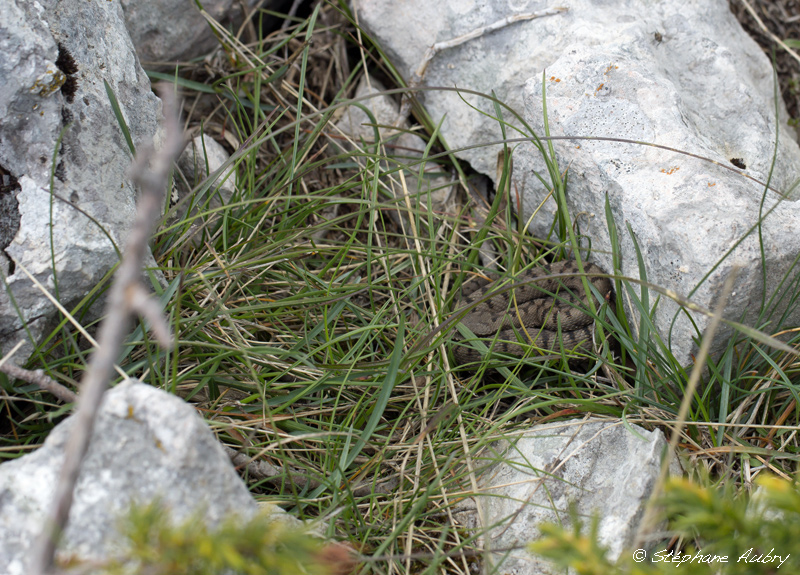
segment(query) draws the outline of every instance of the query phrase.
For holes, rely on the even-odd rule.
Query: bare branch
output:
[[[170,333],[168,324],[164,316],[163,311],[159,303],[145,287],[140,283],[130,286],[129,295],[133,310],[150,323],[150,329],[160,345],[165,348],[171,347],[173,342]]]
[[[312,489],[319,487],[320,483],[304,474],[297,472],[278,468],[266,461],[258,461],[243,453],[241,453],[230,447],[223,445],[224,449],[234,466],[245,469],[254,477],[258,479],[267,480],[270,484],[279,484],[287,480],[300,489],[308,488]]]
[[[98,347],[83,378],[77,407],[76,420],[67,443],[64,461],[54,495],[54,500],[42,532],[32,548],[31,573],[43,575],[52,570],[57,539],[66,525],[82,461],[86,454],[93,430],[96,415],[113,370],[123,339],[130,329],[133,306],[130,295],[137,290],[131,287],[139,284],[152,226],[158,219],[172,165],[184,147],[184,141],[172,88],[167,86],[158,89],[162,99],[165,119],[166,136],[163,147],[159,154],[140,148],[130,175],[141,188],[136,218],[127,241],[127,246],[108,297],[105,319],[98,330]],[[152,164],[152,172],[147,171],[147,164]]]
[[[63,402],[68,403],[74,403],[77,399],[77,395],[66,387],[46,375],[44,371],[40,369],[33,371],[21,368],[9,363],[0,366],[0,371],[14,378],[36,385],[41,389],[49,392]]]
[[[65,403],[74,403],[77,399],[77,395],[67,388],[46,375],[43,370],[30,371],[9,363],[10,358],[22,347],[24,342],[20,341],[0,360],[0,371],[14,378],[19,379],[38,386],[41,389],[49,392]]]
[[[314,489],[320,486],[320,482],[297,470],[278,468],[265,461],[259,461],[228,446],[223,445],[224,450],[235,467],[245,469],[254,478],[264,480],[273,485],[279,486],[284,482],[288,482],[300,489]],[[357,497],[361,497],[373,494],[387,494],[393,492],[399,483],[399,476],[397,477],[390,477],[374,485],[370,480],[352,487],[353,495]]]

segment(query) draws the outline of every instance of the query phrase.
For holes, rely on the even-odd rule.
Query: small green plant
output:
[[[799,572],[800,562],[800,489],[796,483],[770,476],[758,478],[759,488],[752,497],[738,496],[730,489],[720,489],[716,486],[703,487],[682,478],[674,478],[667,483],[661,504],[673,533],[680,536],[686,545],[659,544],[648,553],[642,549],[625,551],[616,562],[607,558],[607,551],[598,541],[596,517],[585,534],[580,521],[575,521],[573,529],[568,531],[557,525],[546,525],[541,528],[543,537],[529,546],[531,550],[559,566],[574,569],[579,575],[654,575],[674,572],[679,567],[682,574],[698,574],[749,575]]]
[[[173,523],[168,512],[158,502],[149,505],[132,507],[123,524],[122,531],[127,538],[128,548],[122,555],[103,567],[108,574],[147,573],[151,575],[239,574],[256,575],[279,575],[298,574],[321,575],[333,573],[350,559],[343,547],[337,562],[323,541],[266,514],[258,514],[248,520],[230,518],[213,530],[203,520],[193,517],[181,523]]]

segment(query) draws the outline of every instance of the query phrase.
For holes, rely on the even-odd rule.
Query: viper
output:
[[[520,358],[526,353],[527,345],[519,344],[520,340],[544,350],[556,350],[563,344],[564,349],[583,348],[586,352],[591,344],[594,321],[576,260],[565,260],[529,270],[513,279],[513,289],[509,289],[509,283],[492,278],[477,278],[467,283],[462,290],[462,298],[455,311],[459,313],[469,310],[460,322],[495,352]],[[599,266],[584,262],[584,272],[603,300],[596,300],[596,309],[605,301],[613,306],[613,283]],[[457,366],[480,362],[482,353],[466,344],[463,337],[456,331],[453,355]]]

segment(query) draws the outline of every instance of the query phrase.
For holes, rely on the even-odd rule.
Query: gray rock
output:
[[[181,171],[181,177],[177,179],[179,186],[183,186],[182,190],[186,194],[222,167],[230,157],[224,147],[208,135],[198,135],[189,142],[177,161],[178,167]],[[210,201],[215,203],[216,208],[229,202],[235,190],[235,171],[231,168],[217,175],[214,180],[215,191],[218,185],[218,194],[211,194],[214,196]]]
[[[548,67],[547,100],[551,134],[616,137],[651,142],[704,156],[727,166],[741,158],[749,174],[765,182],[768,178],[773,155],[775,127],[769,66],[758,47],[748,37],[735,40],[742,30],[730,14],[723,18],[713,12],[707,15],[664,15],[665,40],[657,45],[643,25],[626,27],[628,42],[604,46],[574,46]],[[725,306],[726,318],[757,326],[763,290],[761,250],[756,229],[765,188],[717,165],[667,151],[622,142],[556,142],[560,165],[570,165],[568,200],[571,214],[579,214],[580,231],[592,239],[593,259],[611,272],[611,243],[605,215],[606,194],[620,233],[623,276],[640,277],[630,226],[642,251],[649,281],[685,296],[693,292],[692,301],[712,309],[735,265],[741,267],[732,296]],[[790,201],[771,191],[765,196],[762,214],[773,210],[762,226],[765,254],[767,298],[771,297],[800,251],[799,219],[796,207],[797,192]],[[688,364],[697,348],[691,339],[708,326],[708,316],[692,313],[693,324],[674,300],[662,297],[654,317],[661,336],[681,362]],[[527,144],[517,154],[515,182],[523,190],[526,218],[547,196],[532,172],[543,168],[540,154]],[[783,122],[771,186],[787,191],[800,171],[800,151]],[[525,87],[525,116],[535,130],[542,133],[542,81],[532,78]],[[555,202],[548,201],[533,221],[532,231],[545,235],[555,212]],[[711,351],[716,354],[725,346],[732,330],[722,328]],[[626,312],[638,323],[638,309],[633,305]],[[784,325],[796,325],[800,319],[798,310]],[[788,304],[784,301],[775,317],[780,317]],[[723,264],[704,279],[723,257]],[[767,328],[771,334],[780,329],[774,324]],[[744,238],[730,254],[726,253]]]
[[[144,62],[161,64],[167,67],[203,55],[219,45],[218,41],[211,26],[192,0],[168,0],[158,1],[136,0],[121,0],[128,31],[139,56]],[[233,0],[209,0],[202,2],[204,10],[226,30],[231,31],[235,35],[244,19],[244,15],[241,8],[244,3],[250,11],[259,5],[264,4],[264,0],[247,0],[243,3]],[[255,24],[260,21],[256,17]]]
[[[633,424],[633,433],[620,421],[590,419],[536,426],[516,440],[503,441],[493,445],[483,457],[497,461],[479,479],[480,496],[477,500],[482,509],[484,522],[489,528],[484,538],[486,549],[505,549],[535,541],[540,534],[539,527],[542,523],[556,523],[571,529],[570,504],[587,523],[594,514],[600,519],[598,539],[608,550],[612,560],[633,543],[646,504],[656,484],[666,443],[661,431],[650,432]],[[525,575],[557,573],[553,566],[523,548],[507,553],[486,553],[487,568],[502,565],[501,572]],[[676,463],[670,470],[681,473]]]
[[[203,236],[198,233],[203,226],[209,227],[221,217],[219,209],[229,203],[236,190],[236,178],[234,166],[226,165],[230,156],[224,148],[210,136],[198,135],[189,142],[177,161],[178,170],[174,175],[174,184],[172,196],[169,200],[170,215],[168,223],[172,224],[189,216],[190,223],[186,232],[196,247],[202,246]]]
[[[565,18],[564,14],[516,24],[438,53],[430,62],[422,86],[469,89],[489,94],[494,90],[499,98],[521,114],[523,109],[522,88],[527,80],[538,75],[569,42],[564,30]],[[526,3],[468,2],[449,0],[433,3],[420,0],[393,2],[382,0],[358,1],[359,22],[380,45],[403,76],[408,79],[420,64],[427,49],[434,43],[447,41],[514,14],[532,11]],[[482,144],[503,138],[498,122],[473,110],[470,104],[493,116],[495,112],[491,101],[469,94],[460,94],[452,90],[421,92],[417,94],[436,124],[444,118],[440,129],[452,149]],[[458,154],[480,172],[495,179],[496,159],[502,147],[498,145],[462,151]],[[617,8],[607,7],[607,11],[617,13]],[[509,115],[505,119],[513,123],[518,123]]]
[[[771,161],[776,130],[771,66],[766,57],[733,17],[725,0],[680,5],[667,1],[621,0],[601,3],[575,0],[567,12],[511,25],[435,55],[429,66],[423,84],[491,92],[523,115],[539,136],[543,134],[541,82],[546,69],[549,125],[552,135],[606,136],[648,141],[707,156],[727,166],[741,158],[749,174],[765,182]],[[667,151],[632,144],[575,141],[555,143],[561,169],[570,166],[568,200],[572,215],[579,214],[579,231],[592,239],[593,259],[611,272],[610,245],[603,206],[608,191],[612,213],[622,236],[622,274],[638,278],[639,273],[626,224],[630,224],[643,249],[650,281],[685,296],[703,281],[691,300],[711,308],[734,264],[743,266],[725,317],[754,323],[763,294],[758,240],[752,233],[706,281],[703,277],[756,222],[763,187],[718,166]],[[448,40],[512,15],[529,11],[531,7],[489,2],[476,4],[448,1],[437,3],[360,1],[360,21],[408,78],[432,43]],[[443,117],[442,133],[453,149],[502,139],[498,122],[471,109],[455,91],[423,92],[423,102],[436,123]],[[773,211],[763,225],[768,289],[776,286],[800,248],[795,202],[784,202]],[[680,362],[690,363],[696,331],[684,313],[671,325],[679,306],[663,296],[655,318],[657,328]],[[523,195],[525,221],[543,199],[542,187],[532,170],[542,171],[542,160],[530,144],[517,148],[512,188]],[[800,171],[800,151],[785,124],[786,113],[781,101],[779,112],[779,146],[772,186],[786,191]],[[494,179],[498,146],[484,146],[459,153],[474,167]],[[547,203],[530,225],[532,233],[545,236],[553,217],[553,202]],[[480,110],[495,115],[490,101],[466,93],[463,98]],[[768,193],[763,212],[775,207],[779,195]],[[730,331],[721,330],[713,351],[723,347]],[[699,331],[707,327],[706,317],[692,314]],[[521,124],[506,111],[503,119],[517,126]],[[800,322],[800,317],[788,317],[786,324]],[[508,137],[520,136],[508,127]]]
[[[119,550],[124,541],[116,527],[132,503],[147,504],[158,498],[176,522],[198,515],[211,526],[230,515],[249,519],[258,507],[214,436],[192,407],[176,397],[145,384],[132,382],[119,385],[107,393],[98,418],[89,452],[82,468],[69,521],[60,550],[64,554],[75,554],[82,559],[101,559]],[[0,572],[10,575],[25,574],[26,555],[33,540],[41,530],[46,511],[50,506],[65,447],[75,419],[71,417],[54,428],[42,447],[34,453],[0,465]],[[289,516],[282,515],[277,510],[276,517],[288,521]]]
[[[357,104],[346,107],[336,125],[336,132],[340,137],[331,139],[335,149],[370,154],[376,153],[375,146],[377,141],[383,146],[377,153],[384,154],[392,160],[380,162],[381,168],[387,173],[381,180],[382,185],[396,198],[402,198],[404,190],[396,170],[402,165],[408,193],[412,206],[419,206],[425,211],[429,205],[432,211],[442,213],[452,191],[452,184],[444,169],[434,162],[423,161],[426,145],[422,138],[408,130],[408,123],[403,123],[398,130],[390,128],[397,118],[399,106],[390,96],[380,94],[387,89],[374,78],[362,78],[355,95],[356,99],[365,98]],[[407,214],[405,203],[400,201],[401,213]],[[419,168],[422,162],[422,176]]]
[[[118,260],[116,248],[122,249],[135,213],[135,192],[126,173],[132,155],[114,115],[104,84],[106,80],[116,95],[135,146],[151,143],[157,132],[161,101],[150,90],[150,82],[140,67],[123,22],[119,3],[75,0],[33,2],[13,0],[0,3],[0,168],[14,179],[16,206],[3,205],[1,227],[12,226],[14,236],[3,251],[2,265],[9,289],[0,289],[0,348],[5,351],[22,339],[28,343],[13,359],[22,362],[56,316],[56,309],[23,271],[23,267],[69,310],[86,295]],[[54,158],[62,130],[64,136]],[[50,173],[54,174],[51,196]]]

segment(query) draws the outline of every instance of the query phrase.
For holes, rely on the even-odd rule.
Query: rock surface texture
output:
[[[235,169],[231,166],[230,157],[224,147],[208,135],[198,135],[189,142],[177,161],[178,170],[174,174],[174,187],[169,202],[167,224],[171,225],[182,220],[190,222],[184,233],[188,234],[196,247],[202,246],[205,236],[201,233],[202,227],[212,231],[215,223],[220,217],[219,213],[222,206],[229,204],[236,190],[236,182]]]
[[[381,161],[380,167],[383,172],[380,182],[384,190],[398,199],[408,193],[412,207],[420,204],[438,212],[443,211],[452,191],[452,187],[444,169],[434,162],[424,160],[427,154],[425,142],[421,137],[408,131],[408,126],[404,122],[400,127],[401,131],[376,126],[391,126],[398,116],[398,105],[391,97],[380,94],[386,89],[378,80],[363,78],[356,90],[355,99],[361,99],[360,104],[346,107],[335,127],[338,138],[331,140],[336,149],[355,154],[362,154],[368,158],[377,151],[390,157],[392,161]],[[399,179],[398,171],[402,167],[404,173],[405,188]],[[401,210],[405,208],[405,202],[399,202]],[[398,212],[389,212],[395,216]]]
[[[485,495],[477,498],[485,522],[490,528],[485,538],[486,548],[505,549],[526,544],[536,539],[541,523],[558,523],[570,530],[571,523],[569,506],[574,504],[577,513],[588,521],[594,515],[599,516],[598,538],[600,543],[608,548],[612,560],[632,543],[645,506],[656,483],[666,442],[661,431],[650,432],[633,424],[633,433],[620,421],[586,420],[537,426],[516,440],[504,441],[492,446],[484,455],[489,460],[499,460],[479,479],[480,490]],[[522,575],[546,574],[561,572],[521,547],[508,553],[492,553],[486,555],[486,570],[500,566],[500,572]]]
[[[28,343],[13,359],[24,362],[31,349],[31,339],[37,341],[56,317],[56,309],[35,285],[28,273],[70,309],[82,299],[118,260],[116,248],[122,249],[135,215],[135,192],[126,173],[133,156],[112,110],[104,82],[114,91],[135,147],[151,143],[157,131],[161,105],[139,63],[127,33],[118,2],[86,2],[82,0],[0,1],[0,170],[2,174],[0,228],[9,230],[0,246],[0,266],[9,287],[0,290],[0,348],[4,353],[20,340]]]
[[[180,62],[200,56],[219,45],[209,22],[203,15],[193,0],[166,0],[155,2],[146,2],[139,0],[121,0],[128,31],[140,59],[149,64],[160,64],[168,68]],[[202,2],[203,8],[209,17],[221,25],[223,30],[233,30],[234,36],[245,17],[241,9],[245,4],[249,10],[260,5],[272,6],[273,2],[261,0],[249,0],[242,2],[231,0],[211,0]]]
[[[562,3],[569,11],[511,25],[436,54],[428,67],[422,86],[454,87],[492,93],[524,116],[537,134],[543,135],[542,79],[544,70],[550,133],[555,136],[593,136],[645,141],[708,157],[727,167],[746,166],[746,173],[765,183],[775,151],[776,118],[771,64],[734,18],[725,0],[681,3],[628,0],[600,4],[586,0]],[[606,195],[621,238],[621,275],[640,278],[629,226],[642,250],[649,280],[710,309],[735,266],[742,266],[725,317],[764,327],[759,311],[766,285],[767,300],[800,250],[799,219],[793,194],[785,197],[722,167],[671,151],[629,143],[571,140],[554,142],[561,170],[569,166],[568,203],[582,233],[591,239],[592,259],[611,272],[611,243],[605,215]],[[539,3],[443,2],[433,5],[420,1],[398,3],[370,0],[360,2],[360,20],[408,79],[428,47],[514,15],[544,8]],[[422,92],[423,102],[436,123],[444,117],[440,130],[453,149],[502,139],[498,122],[471,109],[455,91]],[[708,325],[706,316],[691,314],[697,328],[672,300],[662,297],[655,315],[656,328],[681,362],[690,363],[694,337]],[[530,143],[516,147],[512,187],[521,194],[526,221],[547,194],[533,172],[547,176],[540,154]],[[787,193],[800,171],[800,151],[785,123],[786,116],[782,101],[779,106],[777,157],[770,186]],[[478,170],[494,179],[498,146],[484,146],[460,153]],[[556,208],[551,199],[531,222],[531,232],[545,236]],[[463,99],[493,116],[492,102],[466,93]],[[762,227],[766,283],[763,279],[757,228],[759,214],[766,215]],[[724,329],[712,349],[719,350],[727,339]],[[764,328],[772,334],[779,327],[775,321]],[[795,324],[800,318],[786,317],[783,325]],[[520,125],[506,110],[504,120]],[[509,128],[509,137],[521,136]]]
[[[118,386],[107,393],[94,431],[92,443],[77,485],[69,523],[60,549],[60,553],[75,554],[82,559],[106,557],[110,551],[119,552],[121,540],[117,523],[132,503],[147,504],[157,498],[172,511],[173,520],[179,521],[198,514],[212,526],[231,513],[249,519],[258,508],[214,436],[193,408],[178,398],[145,384],[132,382]],[[65,445],[75,418],[68,418],[53,430],[42,447],[32,454],[0,465],[0,572],[9,575],[24,575],[26,556],[32,541],[41,530],[45,512],[50,506],[55,484],[63,459]],[[275,517],[291,519],[281,513]]]

